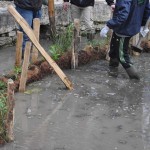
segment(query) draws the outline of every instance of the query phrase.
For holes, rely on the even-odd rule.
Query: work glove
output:
[[[66,12],[70,6],[70,3],[68,2],[64,2],[63,4],[63,8]]]
[[[149,31],[148,27],[145,28],[143,25],[140,30],[140,34],[144,37],[146,36]]]
[[[109,28],[110,27],[106,26],[103,28],[102,29],[100,32],[100,37],[104,37],[103,38],[107,37],[107,34],[109,30]]]

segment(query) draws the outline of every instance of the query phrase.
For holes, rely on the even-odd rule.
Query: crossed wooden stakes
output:
[[[32,61],[35,62],[38,56],[37,49],[41,54],[47,61],[57,74],[69,90],[72,90],[73,88],[71,81],[68,78],[62,71],[56,63],[47,53],[44,49],[39,43],[38,41],[39,37],[39,22],[36,20],[35,19],[34,32],[25,20],[16,10],[12,5],[9,5],[8,8],[8,10],[12,15],[18,23],[19,24],[30,39],[32,43],[33,43],[35,48],[32,49],[34,49],[32,55]],[[31,47],[31,43],[29,42],[27,42],[25,48],[24,60],[22,68],[22,72],[21,76],[20,83],[19,91],[23,92],[25,89],[27,77],[27,73],[29,64],[30,51]],[[16,65],[20,65],[21,57],[21,49],[22,37],[22,33],[18,32],[17,39],[19,39],[19,41],[17,41],[16,50],[17,48],[16,57],[17,58],[16,61]],[[19,57],[18,56],[19,54]]]

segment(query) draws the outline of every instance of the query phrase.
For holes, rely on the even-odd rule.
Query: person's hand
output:
[[[146,36],[149,31],[148,27],[145,28],[143,25],[140,30],[140,34],[144,37]]]
[[[63,4],[63,8],[66,12],[70,6],[70,3],[68,2],[64,2]]]
[[[113,4],[109,7],[111,7],[111,11],[113,12],[115,8],[115,4]]]
[[[110,27],[106,26],[103,28],[102,29],[100,32],[100,37],[104,37],[103,38],[107,37],[107,34],[109,30],[109,28]]]

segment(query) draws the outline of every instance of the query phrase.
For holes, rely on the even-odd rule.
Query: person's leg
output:
[[[87,33],[87,38],[90,42],[91,41],[94,39],[95,30],[93,20],[93,7],[91,6],[87,6],[89,7],[82,8],[82,17],[85,24],[86,29]]]
[[[140,78],[136,70],[133,66],[133,64],[130,59],[128,51],[129,42],[131,38],[132,37],[121,37],[119,41],[119,60],[122,65],[126,71],[127,73],[130,78],[131,79],[135,79],[139,80]]]
[[[71,17],[73,22],[75,18],[76,19],[80,19],[81,15],[81,12],[80,7],[79,7],[75,5],[71,4]]]
[[[16,9],[22,17],[26,20],[30,27],[32,26],[33,16],[33,12],[30,10],[23,9],[16,6]],[[30,40],[29,39],[28,37],[21,27],[20,26],[20,31],[24,32],[23,33],[23,37],[22,52],[22,58],[24,55],[24,51],[26,42]]]
[[[109,75],[115,77],[119,76],[118,75],[118,70],[119,62],[118,55],[117,51],[119,51],[119,40],[120,38],[115,35],[117,34],[113,33],[112,36],[110,44],[110,48],[109,55],[110,59],[109,64]]]

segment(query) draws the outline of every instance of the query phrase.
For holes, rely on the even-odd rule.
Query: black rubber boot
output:
[[[119,65],[119,60],[116,58],[110,58],[109,65],[111,67],[118,67]]]
[[[110,58],[109,65],[109,70],[108,74],[111,76],[116,77],[118,76],[118,70],[119,62],[117,58]]]
[[[140,78],[137,71],[136,70],[132,65],[131,67],[127,68],[126,71],[130,79],[133,79],[140,80]]]
[[[109,70],[108,74],[113,77],[117,77],[118,75],[118,67],[115,67],[109,66]]]

